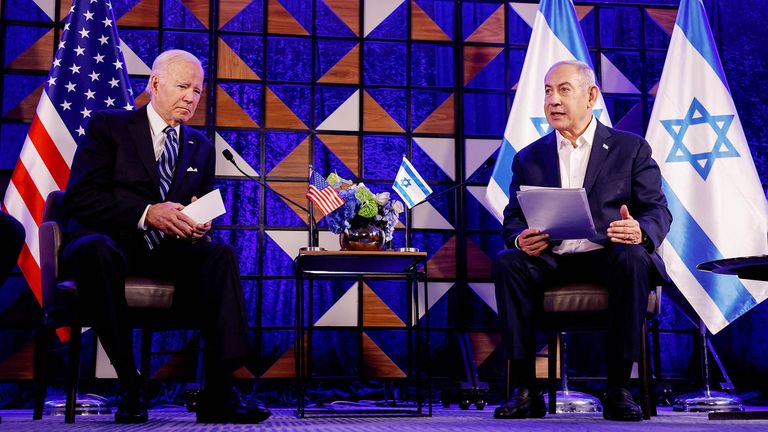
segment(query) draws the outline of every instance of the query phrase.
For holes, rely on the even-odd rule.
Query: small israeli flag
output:
[[[409,209],[426,199],[433,191],[404,155],[402,163],[392,187],[401,197]]]

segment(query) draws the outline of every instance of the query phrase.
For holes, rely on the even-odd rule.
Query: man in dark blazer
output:
[[[215,172],[215,147],[202,134],[183,124],[193,116],[203,90],[203,70],[199,60],[187,51],[171,50],[161,54],[154,62],[148,85],[150,104],[136,111],[107,111],[94,113],[83,141],[76,151],[64,199],[65,210],[76,226],[69,226],[62,252],[63,271],[75,279],[80,297],[94,317],[94,327],[117,373],[121,387],[120,400],[115,418],[118,423],[142,423],[148,418],[141,390],[142,384],[133,356],[132,329],[125,324],[126,304],[124,286],[126,273],[171,279],[176,287],[174,303],[190,304],[199,320],[205,342],[206,384],[197,414],[198,422],[217,422],[256,423],[269,417],[270,411],[261,408],[244,406],[231,388],[231,373],[243,365],[249,350],[247,320],[236,254],[226,245],[203,239],[211,223],[197,224],[181,211],[186,205],[212,190]]]
[[[609,329],[607,337],[608,387],[604,401],[604,418],[611,420],[638,421],[642,418],[640,407],[633,401],[628,389],[632,364],[639,357],[640,337],[649,291],[657,284],[669,279],[656,250],[668,232],[672,218],[662,191],[660,170],[651,157],[651,147],[641,137],[604,126],[591,113],[599,94],[590,65],[577,61],[556,63],[546,74],[544,108],[548,122],[555,131],[532,143],[517,153],[513,161],[509,204],[505,207],[502,234],[507,248],[495,257],[492,268],[503,344],[511,364],[512,397],[495,411],[496,418],[520,418],[543,417],[546,413],[542,392],[536,387],[535,374],[534,317],[547,287],[564,281],[601,283],[609,289]],[[553,187],[585,188],[597,234],[591,238],[556,242],[548,240],[550,235],[527,223],[515,194],[521,185]]]

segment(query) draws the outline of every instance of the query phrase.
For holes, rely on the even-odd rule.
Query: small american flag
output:
[[[344,204],[344,201],[336,190],[320,175],[313,171],[310,180],[309,187],[306,197],[312,202],[321,210],[324,215],[327,215]]]
[[[42,221],[45,199],[51,191],[65,188],[76,147],[82,140],[92,113],[101,109],[134,109],[132,97],[111,5],[110,0],[75,0],[66,19],[60,42],[35,114],[3,201],[3,209],[22,222],[26,230],[26,241],[19,260],[19,266],[38,301],[42,302],[38,241],[38,228]]]

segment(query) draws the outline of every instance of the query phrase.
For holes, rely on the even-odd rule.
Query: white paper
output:
[[[526,186],[522,186],[516,194],[529,228],[539,228],[542,232],[550,234],[550,240],[583,239],[592,238],[596,233],[593,220],[590,212],[585,190],[581,188],[561,188]]]
[[[191,203],[181,211],[199,224],[203,224],[217,217],[226,213],[219,189],[215,189],[204,196]]]

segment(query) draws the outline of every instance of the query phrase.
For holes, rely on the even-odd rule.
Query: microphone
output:
[[[467,184],[473,181],[481,174],[491,167],[496,164],[496,157],[490,156],[475,172],[474,174],[462,182],[443,190],[428,196],[422,201],[414,205],[411,209],[412,209],[439,196],[443,195]]]
[[[251,176],[242,170],[237,164],[232,153],[229,149],[223,149],[222,154],[226,160],[230,162],[237,170],[250,180],[258,182],[261,184],[258,179]],[[264,187],[277,195],[300,209],[309,214],[310,214],[309,210],[305,207],[283,194],[269,186],[266,180],[263,184]],[[314,223],[314,220],[311,221]]]

